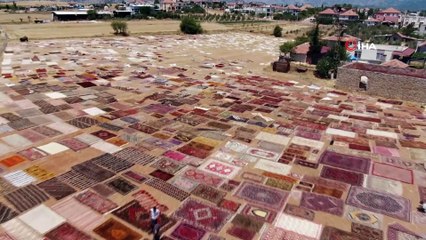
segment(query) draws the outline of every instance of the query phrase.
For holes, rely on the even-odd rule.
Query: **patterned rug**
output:
[[[298,217],[309,220],[309,221],[313,221],[315,216],[315,212],[306,208],[305,208],[290,204],[287,204],[284,210],[284,212],[290,215]]]
[[[122,239],[131,240],[138,240],[142,238],[142,236],[128,227],[118,221],[111,218],[93,230],[94,232],[105,239],[112,240],[124,240]]]
[[[165,157],[164,157],[162,158],[161,158],[153,164],[152,163],[151,167],[161,170],[170,174],[174,174],[182,168],[185,166],[176,161]]]
[[[134,171],[127,171],[123,173],[122,176],[127,178],[137,183],[142,183],[148,179],[148,177],[146,177]]]
[[[346,202],[347,204],[364,209],[370,211],[380,213],[395,218],[409,222],[410,220],[411,205],[410,200],[405,198],[385,193],[359,187],[352,187],[348,195]]]
[[[219,161],[212,159],[210,159],[200,166],[199,169],[208,173],[209,173],[225,178],[232,179],[238,174],[241,169],[242,168]]]
[[[296,232],[287,231],[281,228],[276,227],[272,227],[270,226],[262,235],[260,239],[261,240],[315,240],[315,238],[311,238],[295,233]]]
[[[321,172],[321,177],[338,181],[357,186],[363,186],[364,176],[362,173],[358,173],[330,167],[326,166],[324,166]]]
[[[21,163],[25,161],[25,159],[17,155],[13,156],[12,156],[1,160],[0,163],[5,166],[9,168]]]
[[[191,225],[193,225],[206,231],[219,232],[232,215],[228,212],[220,209],[214,206],[191,199],[185,201],[173,215],[173,218],[180,220]]]
[[[112,201],[101,196],[91,191],[85,191],[73,197],[77,200],[83,204],[102,214],[103,214],[112,210],[118,207],[118,205],[113,202]]]
[[[224,199],[217,205],[220,207],[232,212],[237,212],[241,205],[241,204],[230,200]]]
[[[191,180],[182,176],[177,176],[175,177],[169,181],[170,183],[179,188],[187,192],[192,192],[199,184],[198,182]]]
[[[91,189],[95,191],[97,193],[104,197],[108,197],[115,193],[115,191],[103,183],[100,183],[96,185],[91,187]]]
[[[118,152],[114,153],[114,156],[125,160],[134,164],[146,165],[152,163],[156,158],[156,157],[136,148],[132,147],[130,147],[122,150]]]
[[[268,179],[265,184],[265,185],[281,189],[287,191],[291,191],[293,184],[292,183],[285,180],[283,180],[272,178],[268,178]]]
[[[79,189],[83,190],[95,185],[99,182],[97,181],[87,177],[84,175],[76,171],[72,170],[56,177],[61,181]]]
[[[233,225],[233,226],[226,231],[226,233],[239,239],[244,240],[251,240],[255,237],[256,233],[255,231],[251,231],[245,228]]]
[[[51,231],[44,236],[48,237],[51,240],[92,240],[93,238],[83,232],[80,231],[68,223],[65,223]]]
[[[111,172],[103,168],[98,166],[95,164],[88,161],[81,163],[73,166],[72,169],[73,170],[82,174],[88,178],[92,179],[98,182],[104,181],[105,180],[115,175]]]
[[[238,197],[268,209],[277,210],[281,210],[288,196],[288,192],[281,191],[276,189],[253,183],[249,182],[244,182],[235,194]]]
[[[129,223],[139,229],[145,232],[151,232],[151,221],[149,209],[146,208],[146,206],[142,206],[138,201],[134,200],[114,211],[113,214],[118,217]],[[161,214],[158,221],[161,226],[161,230],[162,232],[166,231],[176,223],[168,218],[165,214]]]
[[[243,179],[248,180],[259,183],[262,183],[264,181],[265,177],[249,172],[244,172],[241,176]]]
[[[168,207],[164,205],[159,203],[151,194],[144,190],[141,190],[131,195],[135,198],[136,202],[137,200],[147,211],[155,206],[161,211],[159,212],[164,212],[168,211]]]
[[[164,171],[158,169],[154,171],[149,174],[150,175],[161,180],[166,181],[172,178],[173,178],[174,175]]]
[[[153,178],[148,180],[144,183],[146,184],[180,201],[182,201],[189,197],[191,195],[187,192],[186,192],[175,186],[162,180],[155,178]]]
[[[0,224],[1,224],[10,220],[18,215],[19,214],[12,209],[1,203],[0,204]]]
[[[303,192],[301,201],[300,206],[306,208],[316,211],[321,211],[327,213],[334,214],[332,215],[343,216],[344,201],[340,199],[335,198],[322,195],[315,194],[306,192]]]
[[[23,150],[17,153],[25,158],[32,161],[40,159],[44,157],[48,156],[48,154],[36,148],[28,148],[30,149]]]
[[[37,187],[33,185],[27,185],[27,186],[20,188],[9,193],[4,196],[19,212],[23,212],[36,206],[48,200],[49,198],[46,194]]]
[[[127,169],[133,166],[134,164],[127,161],[114,156],[110,154],[107,153],[94,158],[93,158],[89,161],[95,164],[103,167],[115,173],[117,173]]]
[[[361,209],[355,207],[349,206],[346,207],[345,215],[346,219],[347,219],[352,222],[361,224],[374,228],[380,229],[382,225],[383,221],[383,215],[381,214],[375,213]]]
[[[415,233],[407,229],[403,226],[397,223],[393,224],[388,226],[387,236],[387,240],[423,240],[425,239],[419,236]]]
[[[244,208],[241,211],[242,214],[249,216],[251,216],[261,221],[272,223],[275,219],[277,215],[277,212],[263,208],[254,206],[249,204],[246,204]]]
[[[319,161],[320,163],[348,170],[367,174],[369,173],[370,165],[370,159],[354,156],[337,153],[338,152],[325,151],[321,156]]]
[[[118,177],[111,180],[106,183],[106,184],[117,192],[123,195],[125,195],[134,190],[138,187],[123,178],[119,177]]]
[[[303,219],[285,214],[281,214],[275,224],[275,226],[283,229],[287,231],[294,232],[305,237],[311,238],[318,239],[321,233],[322,227],[322,225]]]
[[[217,205],[223,199],[226,194],[225,192],[220,191],[215,188],[203,184],[199,184],[192,192],[192,194],[206,200],[211,202]]]
[[[398,167],[391,165],[378,163],[374,163],[373,166],[372,170],[372,174],[378,176],[395,180],[403,182],[410,184],[413,184],[413,172],[410,170]]]
[[[208,185],[214,187],[218,187],[223,181],[223,179],[217,176],[210,174],[207,173],[194,168],[190,168],[184,172],[183,175],[183,176],[187,178],[195,181],[199,183]]]
[[[48,180],[41,183],[37,184],[38,187],[42,189],[51,196],[57,200],[59,200],[76,192],[76,190],[68,185],[60,181],[56,178],[53,178]]]
[[[65,139],[58,142],[59,143],[65,146],[66,146],[74,151],[79,151],[89,147],[89,145],[74,138],[68,138],[70,139]]]
[[[354,233],[361,238],[365,239],[374,240],[383,240],[384,237],[383,232],[383,231],[379,229],[369,227],[362,224],[356,223],[352,223],[351,229],[352,233]]]
[[[172,233],[171,235],[176,238],[182,240],[201,240],[206,233],[206,231],[197,228],[191,225],[183,223],[181,223]]]
[[[329,226],[325,226],[322,232],[320,240],[343,240],[341,239],[348,240],[360,240],[363,238],[361,238],[354,233],[348,232]]]

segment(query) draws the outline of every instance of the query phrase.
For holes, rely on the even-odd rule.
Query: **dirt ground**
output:
[[[31,22],[34,22],[35,19],[46,20],[51,20],[51,14],[49,13],[10,13],[8,12],[0,11],[0,23],[4,24],[24,24],[29,22],[28,16],[32,17],[31,18]],[[21,18],[23,19],[22,23],[21,22]]]

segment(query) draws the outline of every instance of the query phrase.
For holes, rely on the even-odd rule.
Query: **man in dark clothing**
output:
[[[157,223],[154,225],[153,232],[153,240],[160,240],[160,225],[161,224]]]

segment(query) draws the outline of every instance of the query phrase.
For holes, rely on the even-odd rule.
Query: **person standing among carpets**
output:
[[[153,228],[153,240],[160,240],[160,224],[158,223],[156,223]]]
[[[158,223],[158,219],[160,215],[160,211],[155,205],[154,207],[150,209],[151,223],[151,227],[153,234],[154,232],[154,228],[157,223]]]

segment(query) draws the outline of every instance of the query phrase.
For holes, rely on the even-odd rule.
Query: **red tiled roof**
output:
[[[398,68],[406,68],[410,66],[406,64],[397,59],[393,59],[391,60],[381,64],[382,66],[386,66]]]
[[[340,14],[340,16],[357,16],[358,18],[358,14],[351,9],[345,12]]]
[[[399,18],[394,16],[390,16],[376,15],[375,18],[380,21],[383,22],[388,22],[397,23],[399,22]]]
[[[337,15],[337,14],[333,9],[327,8],[327,9],[320,12],[319,15]]]
[[[396,68],[387,66],[355,62],[356,63],[351,63],[344,66],[342,67],[344,68],[353,69],[364,70],[362,71],[376,72],[393,75],[406,76],[421,78],[426,80],[426,70],[421,69],[405,68]]]
[[[295,6],[296,5],[290,4],[292,5],[288,5],[286,8],[290,10],[299,10],[301,9]]]
[[[413,53],[414,55],[415,49],[407,48],[405,50],[401,51],[394,51],[393,54],[394,56],[407,57],[411,56]]]
[[[323,38],[321,39],[328,41],[339,41],[339,37],[340,38],[340,42],[355,41],[359,40],[357,39],[359,38],[349,35],[345,34],[345,35],[341,37],[337,36],[331,36]]]
[[[310,45],[307,41],[307,43],[304,43],[297,46],[293,48],[292,52],[298,54],[307,54],[309,50]]]
[[[398,14],[402,13],[398,10],[394,8],[387,8],[389,9],[382,10],[377,13],[394,13]]]

